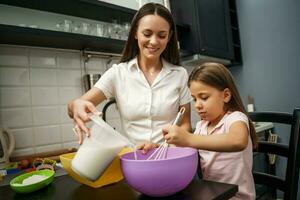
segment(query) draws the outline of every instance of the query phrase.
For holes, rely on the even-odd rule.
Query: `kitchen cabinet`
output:
[[[23,27],[1,23],[0,26],[0,44],[6,44],[36,46],[70,49],[97,51],[109,53],[121,54],[123,48],[125,44],[124,40],[87,35],[76,33],[41,29],[37,28]],[[115,19],[119,24],[130,23],[136,11],[136,10],[131,9],[95,0],[31,0],[22,1],[16,0],[0,0],[0,4],[31,9],[53,13],[61,14],[66,16],[71,16],[111,23]]]
[[[178,36],[181,50],[189,52],[191,54],[198,54],[230,60],[232,64],[240,64],[241,62],[240,45],[235,0],[224,1],[216,0],[188,0],[182,1],[174,0],[170,0],[170,6],[177,28]]]

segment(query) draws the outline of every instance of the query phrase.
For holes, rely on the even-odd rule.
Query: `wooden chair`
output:
[[[287,158],[287,164],[285,172],[285,179],[279,177],[275,175],[268,174],[261,172],[253,172],[255,184],[265,185],[271,188],[278,189],[284,193],[284,200],[297,200],[298,184],[299,177],[300,155],[300,116],[300,108],[295,108],[292,114],[288,113],[272,112],[253,112],[249,113],[249,117],[255,122],[269,122],[285,124],[291,125],[290,136],[288,145],[284,144],[275,143],[271,143],[266,141],[259,141],[258,148],[254,151],[265,153],[273,154]]]

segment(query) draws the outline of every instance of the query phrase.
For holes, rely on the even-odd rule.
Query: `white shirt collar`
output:
[[[174,66],[174,65],[170,63],[163,58],[162,59],[163,70],[167,72],[167,73],[174,70],[179,70],[175,67]],[[138,62],[137,55],[136,57],[129,61],[128,62],[128,66],[130,70],[132,70],[134,66],[136,68],[134,69],[140,70],[140,68],[138,66]]]

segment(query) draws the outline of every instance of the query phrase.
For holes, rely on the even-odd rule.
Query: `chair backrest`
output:
[[[106,117],[107,115],[106,114],[108,107],[117,102],[116,101],[115,99],[112,99],[108,101],[104,106],[102,110],[102,117],[105,122],[106,122]]]
[[[253,172],[254,180],[256,184],[260,184],[275,188],[284,192],[284,200],[297,200],[298,184],[299,177],[300,155],[300,145],[299,141],[300,129],[300,108],[294,108],[293,114],[276,112],[252,112],[248,114],[251,120],[255,122],[271,122],[276,123],[287,124],[291,125],[289,144],[288,145],[263,141],[258,141],[258,148],[254,151],[273,154],[285,157],[287,158],[287,165],[286,169],[285,180],[277,176],[263,173],[261,172]]]

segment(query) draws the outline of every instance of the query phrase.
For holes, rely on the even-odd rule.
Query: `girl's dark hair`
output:
[[[138,43],[136,39],[135,40],[135,35],[138,28],[139,22],[139,20],[143,17],[147,15],[158,15],[163,18],[169,23],[170,27],[170,33],[169,31],[171,37],[166,47],[161,56],[166,60],[171,63],[176,65],[180,65],[180,60],[178,47],[177,40],[176,28],[172,15],[167,8],[160,4],[156,3],[147,3],[139,9],[137,13],[135,15],[131,23],[131,30],[130,28],[128,39],[124,48],[120,62],[126,62],[134,58],[139,52]]]
[[[248,116],[247,112],[243,105],[240,95],[235,84],[234,79],[231,73],[224,65],[217,63],[210,62],[208,63],[204,63],[198,67],[195,68],[191,73],[189,77],[188,84],[189,88],[192,81],[199,81],[204,83],[221,91],[227,88],[231,91],[232,96],[229,102],[225,104],[225,111],[238,111],[242,112]],[[257,147],[257,137],[255,129],[253,124],[250,118],[248,117],[249,121],[249,125],[250,133],[253,145],[253,149]]]

